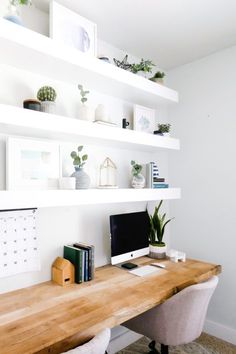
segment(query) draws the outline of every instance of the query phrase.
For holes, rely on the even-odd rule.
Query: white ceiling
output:
[[[138,57],[153,60],[156,64],[164,69],[169,69],[195,60],[222,49],[236,44],[236,0],[117,0],[58,0],[58,2],[68,7],[98,24],[98,34],[99,38],[110,43],[119,48]],[[49,0],[34,0],[39,6],[45,10],[47,9]]]

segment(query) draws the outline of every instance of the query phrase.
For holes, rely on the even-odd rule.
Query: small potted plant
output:
[[[137,163],[133,160],[131,160],[132,171],[131,169],[132,179],[131,184],[133,188],[144,188],[145,184],[145,179],[143,175],[141,173],[142,169],[142,165],[141,165]]]
[[[149,245],[149,256],[152,258],[159,258],[157,259],[165,258],[167,249],[165,242],[163,242],[163,238],[166,226],[172,219],[165,220],[166,218],[166,213],[162,215],[160,213],[160,208],[163,202],[163,200],[161,200],[158,206],[155,207],[154,213],[153,215],[149,215],[150,219],[150,224]]]
[[[88,175],[83,171],[83,167],[88,159],[88,155],[87,154],[81,155],[80,154],[83,148],[83,146],[78,146],[77,151],[79,152],[73,151],[72,151],[70,155],[73,160],[73,164],[75,169],[75,172],[70,176],[76,178],[76,189],[88,189],[90,184],[90,179]]]
[[[154,134],[157,134],[163,136],[169,136],[170,134],[170,132],[171,124],[167,123],[165,124],[158,124],[158,130],[154,131]]]
[[[8,20],[17,24],[21,25],[23,24],[21,19],[19,15],[19,7],[23,5],[27,6],[32,4],[32,0],[9,0],[8,11],[7,15],[4,16],[4,18]]]
[[[41,102],[41,109],[43,112],[50,113],[55,113],[55,102],[57,95],[55,89],[49,86],[44,86],[40,88],[37,93],[37,97]]]
[[[165,83],[163,81],[164,76],[165,78],[165,73],[160,71],[157,71],[154,75],[154,76],[149,79],[150,80],[161,84]]]
[[[81,103],[82,103],[79,108],[79,119],[90,121],[93,121],[94,119],[93,112],[90,107],[85,104],[88,100],[88,99],[86,96],[91,92],[87,90],[84,90],[83,85],[80,85],[79,83],[78,87],[80,94],[81,98],[80,99]]]
[[[151,73],[152,72],[152,68],[156,65],[150,60],[147,60],[141,59],[140,63],[135,64],[135,63],[131,65],[131,69],[130,67],[131,72],[136,73],[134,74],[141,73],[146,77],[147,77],[147,73]]]

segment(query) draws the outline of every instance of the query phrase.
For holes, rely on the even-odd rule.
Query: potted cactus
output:
[[[79,83],[78,87],[80,94],[81,98],[80,99],[81,103],[82,103],[79,108],[79,119],[90,121],[93,121],[94,119],[94,113],[92,109],[88,106],[85,104],[88,100],[88,98],[86,96],[91,92],[87,90],[84,90],[83,85],[80,85]]]
[[[44,86],[40,88],[37,93],[37,97],[41,102],[41,109],[43,112],[50,113],[55,113],[55,102],[57,95],[55,89],[49,86]]]
[[[90,179],[88,175],[83,171],[83,167],[85,164],[88,158],[88,155],[86,154],[82,155],[80,154],[83,148],[83,146],[78,146],[77,151],[72,151],[70,155],[73,160],[73,164],[75,168],[75,172],[70,176],[76,178],[76,189],[88,189],[90,184]]]
[[[166,220],[166,214],[165,212],[162,216],[160,213],[160,208],[163,202],[163,200],[161,200],[158,206],[155,207],[154,213],[153,215],[149,215],[150,219],[150,224],[149,245],[149,256],[152,258],[159,258],[157,259],[165,258],[167,249],[166,244],[163,240],[164,233],[166,225],[173,219],[170,219]]]
[[[6,19],[19,25],[23,25],[22,21],[19,14],[19,10],[20,6],[25,5],[25,6],[30,5],[32,4],[32,0],[9,0],[8,9],[8,13],[3,17]]]

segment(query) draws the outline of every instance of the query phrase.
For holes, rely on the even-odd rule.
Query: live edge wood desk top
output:
[[[96,269],[94,281],[62,287],[51,282],[46,282],[31,287],[0,295],[0,354],[59,353],[65,351],[72,347],[84,342],[92,337],[102,329],[106,327],[113,327],[159,304],[187,286],[203,281],[221,272],[221,266],[194,260],[188,260],[184,263],[173,263],[165,260],[166,270],[162,270],[159,274],[140,277],[131,274],[126,270],[110,265]],[[142,257],[133,261],[134,263],[146,265],[154,261],[147,257]]]

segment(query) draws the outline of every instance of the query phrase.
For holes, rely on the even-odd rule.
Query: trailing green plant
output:
[[[164,72],[158,71],[157,71],[152,78],[154,78],[159,79],[157,78],[163,79],[164,78],[166,74]]]
[[[158,206],[155,207],[154,213],[153,215],[149,215],[150,221],[150,226],[149,241],[151,245],[156,245],[160,247],[164,247],[165,243],[163,242],[163,238],[166,226],[173,218],[166,220],[166,212],[162,215],[159,213],[163,200],[161,200]]]
[[[9,0],[10,4],[11,5],[15,6],[24,5],[32,5],[32,0]]]
[[[89,99],[85,96],[87,95],[91,92],[87,90],[86,91],[84,90],[82,85],[78,85],[78,90],[79,88],[81,99],[81,101],[83,104]]]
[[[131,65],[130,71],[136,74],[137,73],[140,71],[142,71],[146,73],[151,72],[152,72],[152,67],[156,66],[155,65],[151,60],[145,60],[142,58],[140,62],[140,63],[135,64],[135,63]]]
[[[142,170],[142,165],[138,164],[133,160],[131,160],[131,164],[132,168],[131,172],[133,176],[137,176]]]
[[[167,123],[168,124],[158,124],[158,132],[161,133],[169,133],[170,131],[171,124]]]
[[[78,149],[78,154],[76,151],[72,151],[70,155],[73,160],[73,165],[78,167],[80,168],[84,166],[88,158],[88,156],[89,155],[85,154],[81,156],[80,155],[81,150],[82,152],[83,146],[78,146],[77,151]]]
[[[54,102],[56,100],[57,94],[54,88],[53,88],[49,86],[43,86],[38,90],[37,97],[40,101],[50,101]]]

